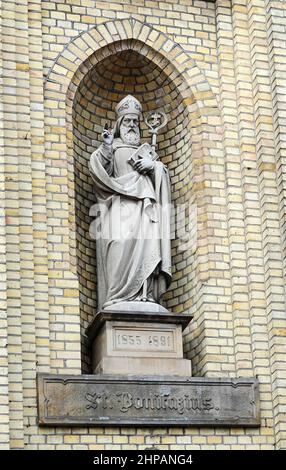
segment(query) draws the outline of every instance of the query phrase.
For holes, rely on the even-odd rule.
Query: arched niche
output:
[[[132,94],[141,102],[144,116],[151,110],[161,109],[168,115],[168,124],[158,135],[158,151],[161,161],[167,165],[171,176],[172,192],[172,201],[174,205],[174,220],[176,224],[178,211],[186,216],[185,223],[188,223],[188,210],[190,206],[192,195],[190,190],[193,173],[191,157],[192,149],[192,142],[190,130],[190,115],[181,92],[184,87],[184,82],[165,58],[154,60],[157,54],[145,55],[136,44],[129,41],[128,45],[123,42],[114,45],[113,51],[101,51],[103,58],[90,67],[78,85],[73,99],[72,124],[74,171],[76,254],[76,265],[80,289],[80,310],[82,334],[97,310],[96,287],[96,244],[89,235],[89,227],[92,220],[88,212],[96,199],[94,188],[88,169],[90,154],[100,145],[103,126],[107,123],[112,126],[116,122],[115,106],[126,94]],[[172,263],[174,280],[164,299],[166,307],[174,311],[185,311],[191,296],[190,288],[191,270],[187,268],[195,263],[190,244],[186,247],[186,234],[181,240],[174,225],[172,244]],[[141,123],[142,141],[150,141],[150,135],[143,119]],[[83,340],[82,348],[83,356],[83,368],[88,370],[88,352]],[[189,229],[185,226],[180,228],[182,233]]]
[[[216,206],[212,206],[212,201],[220,192],[212,182],[216,175],[212,171],[219,157],[220,121],[217,100],[204,76],[190,56],[167,36],[148,25],[132,19],[107,22],[79,35],[70,42],[59,55],[47,77],[45,89],[46,136],[53,132],[53,140],[47,139],[47,152],[46,169],[50,185],[57,182],[57,167],[67,174],[67,194],[61,195],[68,203],[68,217],[63,223],[68,230],[60,228],[69,238],[69,255],[67,260],[65,244],[61,258],[68,261],[63,266],[62,278],[71,278],[78,283],[78,295],[81,305],[78,313],[74,310],[74,322],[81,327],[82,336],[90,317],[96,310],[95,244],[88,238],[87,231],[90,221],[88,214],[89,205],[94,199],[92,183],[87,170],[87,162],[91,151],[98,145],[102,124],[115,118],[114,109],[108,105],[132,91],[142,102],[144,112],[149,109],[165,109],[169,118],[169,123],[159,139],[159,157],[168,164],[172,180],[172,195],[177,204],[193,205],[197,210],[196,243],[184,250],[180,250],[178,237],[173,242],[173,260],[174,276],[172,286],[165,299],[167,305],[172,311],[194,313],[194,319],[185,335],[185,350],[193,362],[193,375],[205,375],[212,366],[212,358],[208,361],[208,320],[212,318],[217,306],[208,300],[206,286],[215,286],[217,274],[216,264],[221,258],[215,251],[213,239],[217,222]],[[137,67],[128,67],[123,52],[128,51],[130,61],[136,62]],[[91,95],[84,93],[89,80],[98,91],[91,91]],[[83,371],[87,371],[86,352],[82,345]],[[57,331],[57,324],[50,318],[50,330]],[[84,110],[83,122],[79,117],[76,107]],[[47,195],[47,199],[53,201],[55,196],[51,190]],[[111,88],[101,83],[103,78],[112,84]],[[113,70],[116,66],[117,70],[118,79],[114,78]],[[55,255],[51,250],[49,256],[52,263]],[[145,77],[141,76],[140,67],[145,70]],[[143,125],[143,135],[147,138],[146,130]],[[102,64],[106,64],[103,72],[110,75],[103,75]],[[56,357],[57,351],[50,347]],[[94,85],[96,75],[98,84]],[[57,270],[57,279],[61,273]]]

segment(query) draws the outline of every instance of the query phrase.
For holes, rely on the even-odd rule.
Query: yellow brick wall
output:
[[[6,0],[2,5],[1,29],[2,39],[1,61],[2,71],[0,113],[0,257],[0,448],[55,449],[140,449],[152,446],[163,449],[269,449],[286,447],[285,390],[285,268],[286,239],[285,234],[285,88],[282,81],[285,70],[286,15],[285,2],[270,0],[215,0],[121,1],[71,0],[62,1]],[[38,428],[35,377],[37,372],[80,374],[87,366],[81,355],[82,332],[96,308],[95,245],[87,236],[89,206],[92,202],[92,185],[85,165],[91,148],[98,144],[101,125],[114,119],[114,113],[107,110],[126,92],[135,93],[143,102],[144,111],[161,106],[169,113],[170,122],[160,141],[160,156],[170,167],[174,202],[193,204],[197,209],[197,245],[181,252],[175,239],[172,246],[174,281],[165,300],[168,307],[179,312],[188,311],[194,314],[194,320],[185,334],[185,352],[192,359],[194,374],[220,377],[259,376],[262,424],[260,429],[194,428]],[[142,68],[141,80],[135,82],[134,67],[124,79],[126,63],[139,58]]]

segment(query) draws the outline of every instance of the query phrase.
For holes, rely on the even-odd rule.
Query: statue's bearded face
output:
[[[129,114],[125,116],[124,117],[120,126],[120,136],[123,142],[127,144],[134,145],[138,145],[140,142],[140,137],[139,120],[137,115],[135,114]]]

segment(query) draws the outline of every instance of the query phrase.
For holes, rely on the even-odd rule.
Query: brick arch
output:
[[[216,99],[206,79],[193,60],[183,49],[164,34],[151,27],[136,20],[124,20],[120,21],[109,21],[83,33],[69,43],[57,58],[47,77],[45,88],[45,108],[47,117],[53,114],[53,110],[57,109],[53,130],[54,141],[48,143],[48,152],[51,156],[51,171],[48,182],[53,182],[55,165],[66,169],[67,178],[66,193],[66,202],[69,207],[67,222],[67,236],[69,236],[69,252],[63,255],[69,266],[70,272],[75,275],[76,245],[75,235],[76,231],[74,197],[75,193],[74,178],[72,110],[74,98],[79,85],[91,69],[108,56],[124,50],[133,50],[148,58],[159,68],[165,71],[178,89],[190,117],[187,125],[192,141],[192,162],[194,169],[194,177],[193,182],[195,199],[198,207],[198,232],[203,234],[198,243],[196,261],[196,285],[193,302],[185,302],[184,309],[196,310],[196,305],[203,309],[206,303],[204,299],[204,281],[208,279],[211,268],[210,258],[208,254],[210,244],[208,239],[211,233],[212,220],[211,197],[206,195],[205,188],[211,186],[205,181],[212,178],[209,168],[212,150],[217,148],[218,122],[219,113]],[[201,337],[197,341],[199,349],[203,342]],[[199,321],[205,319],[203,310]],[[49,135],[49,124],[44,131]],[[204,327],[198,329],[200,337]],[[200,372],[200,366],[198,362],[196,371]],[[197,350],[197,358],[203,357]],[[49,173],[49,163],[47,167]]]
[[[210,86],[204,75],[195,62],[184,50],[180,45],[172,40],[164,33],[159,31],[147,24],[133,19],[127,19],[125,20],[119,20],[109,21],[80,34],[68,43],[64,49],[58,56],[53,65],[47,77],[45,86],[46,90],[50,89],[49,83],[58,84],[58,91],[62,94],[66,94],[74,75],[83,62],[87,61],[90,56],[104,47],[109,46],[119,41],[135,40],[144,44],[172,63],[178,72],[183,77],[191,90],[198,107],[202,110],[205,106],[217,107],[217,102]]]

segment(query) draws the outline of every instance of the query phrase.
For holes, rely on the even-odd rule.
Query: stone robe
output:
[[[134,170],[128,160],[138,147],[124,144],[120,138],[114,140],[112,146],[103,144],[91,155],[89,168],[95,184],[98,208],[96,228],[97,252],[98,308],[104,308],[122,301],[139,300],[142,289],[143,283],[152,277],[152,292],[154,298],[157,302],[169,286],[171,281],[170,217],[170,183],[167,168],[160,162],[155,160],[155,166],[152,174],[144,175]]]

